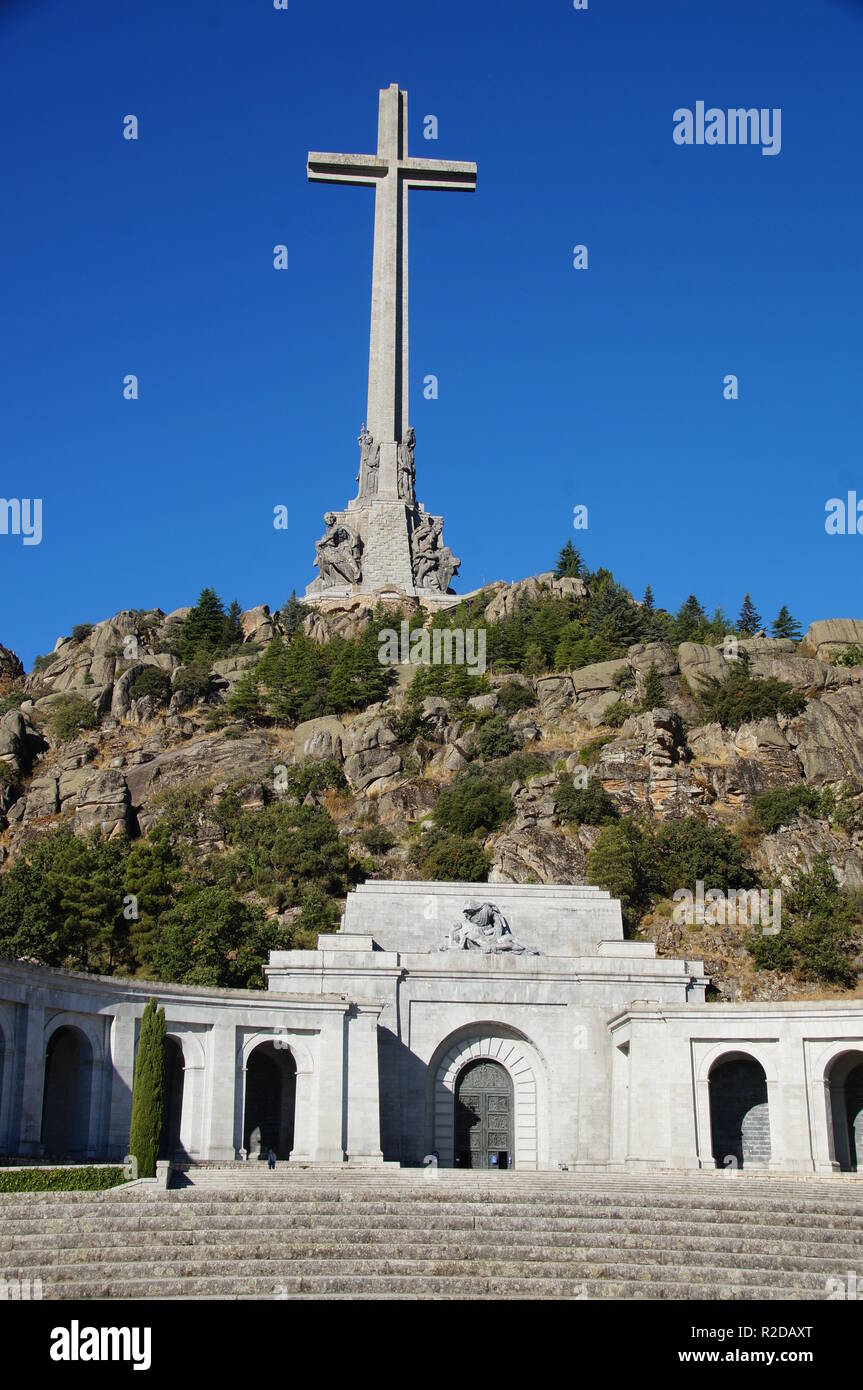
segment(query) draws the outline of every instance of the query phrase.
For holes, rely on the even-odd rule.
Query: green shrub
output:
[[[625,701],[618,700],[606,710],[602,717],[603,723],[612,728],[619,728],[632,715],[636,713],[635,708]]]
[[[52,706],[48,718],[49,725],[55,738],[62,742],[69,741],[83,731],[96,728],[99,722],[97,711],[91,702],[75,695],[65,695]]]
[[[655,830],[653,837],[661,890],[670,895],[678,889],[687,888],[694,892],[697,881],[703,881],[706,890],[714,888],[726,891],[733,888],[748,888],[753,881],[742,843],[736,835],[721,827],[715,827],[695,816],[679,820],[665,822]]]
[[[310,793],[314,794],[329,789],[341,791],[346,790],[348,785],[340,765],[329,759],[317,761],[310,759],[287,767],[285,777],[288,792],[302,802]]]
[[[94,631],[94,625],[86,623],[77,625],[72,629],[72,639],[76,642],[83,642]]]
[[[55,653],[37,655],[34,659],[32,667],[32,673],[35,674],[42,672],[54,662],[55,658]]]
[[[15,709],[19,708],[21,704],[27,696],[26,692],[22,690],[14,690],[0,696],[0,717],[5,714]]]
[[[158,707],[167,704],[171,696],[172,686],[170,676],[159,667],[147,665],[135,672],[129,683],[129,695],[131,700],[149,696]]]
[[[477,841],[470,835],[453,834],[447,831],[433,830],[422,834],[412,853],[412,861],[425,879],[439,881],[485,882],[490,868],[490,861]]]
[[[718,721],[724,728],[737,729],[744,723],[783,714],[794,717],[806,707],[806,698],[785,682],[773,677],[760,679],[751,676],[749,654],[742,647],[736,661],[729,663],[730,669],[724,681],[712,675],[697,677],[701,688],[698,699],[707,720]]]
[[[781,929],[776,935],[765,935],[759,931],[749,932],[744,940],[757,969],[777,970],[793,974],[798,979],[852,988],[861,974],[856,961],[861,949],[861,920],[863,916],[863,894],[840,892],[826,855],[818,855],[811,871],[799,870],[792,875],[791,891],[783,897]]]
[[[513,808],[509,797],[486,772],[468,769],[457,775],[453,782],[441,791],[434,809],[434,819],[438,828],[459,835],[469,835],[478,830],[490,832],[496,829],[512,814]]]
[[[119,1186],[125,1181],[123,1167],[103,1167],[81,1166],[68,1168],[35,1167],[22,1170],[5,1172],[0,1169],[0,1193],[86,1190],[93,1191],[105,1190]]]
[[[548,772],[548,761],[541,753],[528,750],[518,750],[505,757],[485,764],[483,771],[492,778],[499,787],[506,790],[516,781],[527,783],[532,777]]]
[[[211,682],[210,663],[205,659],[180,668],[174,672],[172,683],[172,691],[182,693],[186,698],[193,701],[206,700],[210,694]]]
[[[166,1024],[164,1008],[159,1008],[153,997],[146,1006],[143,1014],[135,1062],[129,1144],[129,1152],[137,1161],[138,1178],[155,1177],[163,1117],[163,1091]]]
[[[578,763],[587,767],[595,766],[599,761],[602,748],[612,741],[612,736],[604,735],[592,739],[581,748],[578,755]]]
[[[558,818],[563,824],[600,826],[611,824],[619,819],[619,812],[615,803],[597,778],[589,778],[584,788],[577,788],[571,775],[564,773],[559,778],[555,795],[555,808]]]
[[[510,717],[523,709],[535,707],[537,703],[537,698],[532,688],[527,686],[516,680],[509,680],[502,683],[497,690],[498,701],[497,708],[505,717]]]
[[[366,849],[375,854],[385,854],[397,844],[397,839],[387,827],[376,825],[362,832],[360,838]]]
[[[833,665],[844,667],[854,667],[863,665],[863,648],[857,645],[852,644],[839,651],[832,652],[830,655],[830,660]]]
[[[484,759],[492,759],[503,758],[515,751],[518,746],[518,741],[510,730],[504,718],[494,714],[482,724],[476,739],[475,752]]]
[[[752,799],[752,817],[759,829],[766,833],[774,833],[782,827],[790,825],[802,809],[817,818],[821,810],[822,797],[818,790],[802,784],[793,787],[770,789],[754,795]]]
[[[653,893],[658,889],[660,881],[655,846],[650,826],[629,817],[623,817],[617,823],[606,826],[601,830],[588,859],[588,881],[610,892],[613,898],[620,898],[624,923],[630,931],[650,905]]]

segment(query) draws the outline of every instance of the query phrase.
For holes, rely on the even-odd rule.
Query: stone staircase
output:
[[[185,1185],[161,1191],[140,1185],[105,1193],[0,1194],[0,1279],[41,1280],[44,1299],[532,1298],[824,1299],[829,1279],[863,1278],[863,1178],[778,1177],[737,1174],[482,1173],[278,1168],[272,1173],[259,1164],[196,1167],[174,1176]]]

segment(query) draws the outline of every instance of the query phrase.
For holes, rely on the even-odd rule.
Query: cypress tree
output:
[[[163,1080],[166,1025],[164,1009],[158,1007],[155,999],[150,999],[143,1014],[134,1074],[129,1151],[137,1160],[139,1177],[155,1177],[163,1114]]]

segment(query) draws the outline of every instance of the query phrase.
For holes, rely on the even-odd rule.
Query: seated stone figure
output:
[[[361,564],[362,540],[354,530],[338,520],[336,513],[329,512],[323,517],[327,528],[325,535],[316,544],[316,564],[322,586],[329,587],[341,584],[359,584],[361,577]]]
[[[513,936],[508,922],[495,904],[471,902],[462,910],[467,922],[454,924],[441,946],[440,951],[461,950],[478,950],[485,954],[511,953],[516,954],[540,954],[537,950],[521,943]]]

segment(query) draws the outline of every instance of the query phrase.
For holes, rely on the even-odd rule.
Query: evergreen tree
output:
[[[131,950],[137,973],[147,979],[150,969],[160,918],[172,906],[174,898],[174,885],[181,873],[181,863],[173,847],[168,828],[161,820],[151,829],[147,838],[135,841],[131,847],[125,864],[124,881],[124,896],[134,895],[136,914],[129,923]]]
[[[225,618],[221,645],[223,649],[227,650],[242,644],[244,639],[242,624],[242,609],[236,598],[231,604]]]
[[[574,546],[571,539],[568,539],[558,556],[555,572],[557,578],[572,577],[579,577],[583,571],[583,562],[580,553]]]
[[[655,662],[652,662],[645,680],[644,692],[641,704],[641,711],[647,712],[665,705],[666,697],[662,677]]]
[[[282,607],[279,614],[280,619],[287,637],[291,637],[300,627],[307,612],[302,603],[297,599],[295,590],[292,590],[291,596]]]
[[[156,999],[151,999],[144,1010],[135,1064],[129,1146],[129,1153],[137,1159],[137,1174],[139,1178],[154,1177],[161,1133],[163,1113],[164,1064],[166,1025],[164,1008],[158,1008]]]
[[[750,594],[746,593],[741,608],[737,626],[738,633],[745,636],[752,636],[762,627],[762,620],[753,603]]]
[[[260,695],[258,681],[254,672],[250,670],[244,673],[237,682],[226,703],[228,714],[252,723],[258,722],[263,716],[264,710]]]
[[[706,614],[703,607],[694,594],[690,594],[681,607],[674,620],[675,637],[678,642],[693,641],[699,641],[707,624]]]
[[[281,684],[271,687],[268,676],[266,683],[269,709],[275,719],[295,723],[324,714],[328,673],[327,665],[321,648],[300,629],[286,646],[282,660]],[[334,638],[327,646],[328,657],[331,661],[339,643]]]
[[[225,634],[227,617],[222,601],[211,586],[202,590],[197,603],[191,610],[184,621],[177,643],[178,653],[185,664],[191,662],[197,653],[204,652],[214,654],[221,650]]]
[[[802,631],[799,623],[790,613],[787,606],[783,605],[772,625],[773,637],[789,639],[796,642],[800,641],[802,637]]]
[[[642,610],[645,615],[650,616],[655,612],[655,602],[653,592],[650,584],[647,584],[642,601]]]

